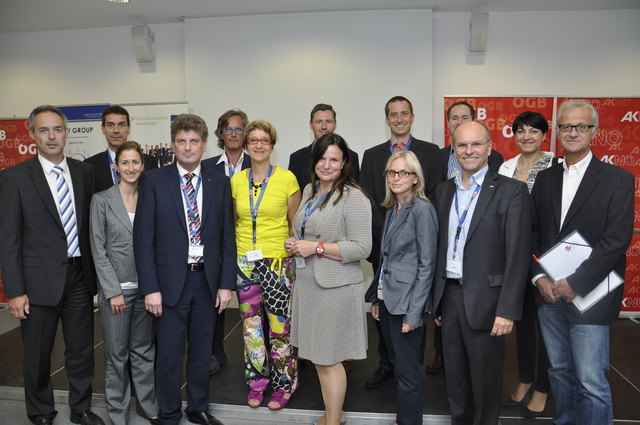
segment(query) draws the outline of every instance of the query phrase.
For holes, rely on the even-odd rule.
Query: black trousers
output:
[[[90,408],[92,389],[91,385],[94,369],[93,344],[93,327],[92,298],[84,280],[84,275],[81,262],[77,262],[67,266],[64,292],[60,303],[55,306],[30,305],[30,313],[27,318],[21,321],[21,329],[24,347],[23,368],[26,408],[29,419],[34,422],[41,418],[54,418],[56,414],[51,376],[51,356],[59,322],[61,320],[65,349],[65,370],[69,384],[69,404],[72,412],[81,412]]]

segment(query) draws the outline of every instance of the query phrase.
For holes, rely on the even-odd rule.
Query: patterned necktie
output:
[[[62,174],[64,170],[58,165],[54,166],[52,171],[56,174],[56,184],[57,198],[60,209],[60,213],[67,240],[68,250],[68,257],[76,257],[79,250],[79,246],[76,219],[70,193],[69,188]]]
[[[196,194],[191,180],[195,177],[195,173],[188,173],[184,175],[186,183],[185,187],[188,198],[189,209],[187,208],[189,227],[190,239],[190,243],[194,245],[200,245],[200,218],[197,203]],[[201,262],[203,258],[199,256],[195,258],[196,262]]]

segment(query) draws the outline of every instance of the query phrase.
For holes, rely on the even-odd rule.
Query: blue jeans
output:
[[[562,300],[555,304],[545,304],[538,309],[538,316],[550,362],[549,377],[556,404],[556,413],[553,420],[554,425],[605,425],[613,423],[611,392],[608,381],[609,363],[609,326],[577,324],[567,321],[562,312],[561,307]]]

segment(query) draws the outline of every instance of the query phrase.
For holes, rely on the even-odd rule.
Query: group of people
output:
[[[397,425],[421,425],[424,384],[421,366],[425,356],[426,322],[431,312],[437,324],[433,370],[444,369],[453,424],[497,424],[501,405],[520,406],[524,417],[540,416],[550,390],[556,401],[555,424],[605,424],[613,421],[608,381],[608,325],[617,317],[623,290],[621,285],[583,313],[570,302],[577,296],[585,296],[613,270],[624,276],[625,254],[632,235],[634,183],[631,173],[599,161],[589,149],[598,125],[598,112],[586,101],[567,101],[557,111],[558,138],[565,154],[563,161],[540,149],[550,127],[544,115],[527,111],[514,120],[513,131],[520,154],[505,162],[491,147],[490,133],[467,102],[456,102],[446,111],[451,145],[443,148],[412,137],[413,107],[408,99],[396,95],[385,104],[385,118],[392,138],[365,151],[360,169],[358,156],[336,132],[336,114],[330,104],[316,104],[309,118],[315,141],[291,155],[288,170],[270,163],[278,132],[268,121],[249,121],[245,113],[234,108],[221,115],[215,132],[222,155],[202,161],[209,136],[205,120],[194,114],[178,115],[171,125],[171,146],[176,162],[163,168],[135,142],[129,140],[129,113],[121,106],[110,106],[102,114],[102,129],[109,148],[82,163],[64,156],[68,122],[58,108],[46,105],[32,110],[28,129],[38,148],[38,156],[1,172],[0,266],[11,313],[20,320],[25,349],[24,375],[27,416],[37,425],[51,425],[56,414],[50,375],[50,357],[58,321],[62,321],[72,423],[99,425],[104,422],[90,410],[93,357],[92,297],[97,291],[105,343],[105,395],[108,415],[113,424],[127,424],[132,382],[135,389],[138,413],[156,424],[180,423],[182,364],[186,348],[187,416],[190,422],[209,425],[222,423],[208,412],[209,378],[228,362],[224,348],[225,309],[236,291],[242,324],[247,405],[259,408],[269,394],[268,409],[285,409],[298,386],[298,359],[313,362],[321,385],[325,411],[319,425],[339,425],[346,393],[348,361],[366,358],[367,342],[365,300],[370,303],[378,334],[379,367],[365,384],[373,389],[392,376],[396,385]],[[591,246],[594,253],[572,274],[554,281],[534,259],[577,230]],[[504,402],[501,398],[505,337],[516,327],[520,383]],[[361,260],[371,261],[375,276],[365,292]]]
[[[172,164],[175,159],[175,157],[173,149],[169,143],[161,143],[157,145],[149,145],[145,144],[142,148],[142,152],[149,155],[153,159],[155,167],[161,167]]]

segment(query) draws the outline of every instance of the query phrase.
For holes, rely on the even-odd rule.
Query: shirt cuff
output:
[[[540,273],[532,278],[531,281],[533,285],[533,286],[537,286],[536,283],[537,280],[542,277],[547,277],[544,273]]]

